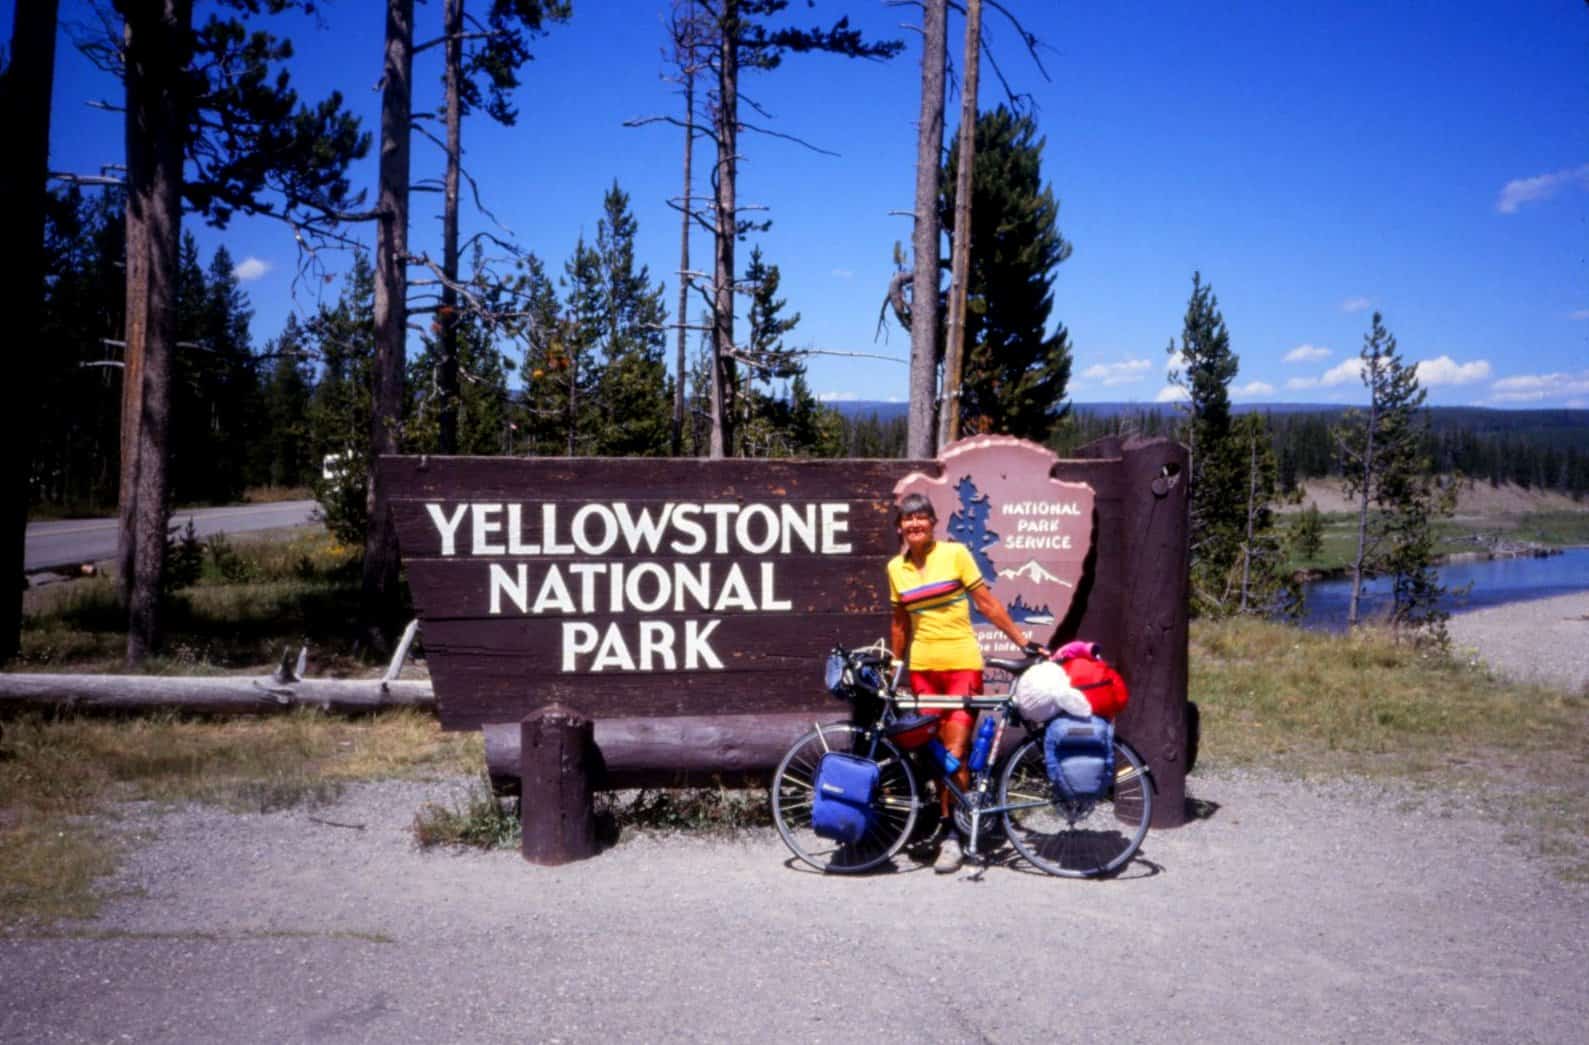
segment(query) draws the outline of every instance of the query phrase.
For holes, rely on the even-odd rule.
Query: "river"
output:
[[[1437,568],[1441,582],[1449,591],[1472,585],[1466,594],[1447,597],[1447,608],[1453,612],[1567,594],[1589,590],[1589,546],[1565,549],[1561,554],[1544,557],[1505,558],[1451,562]],[[1350,592],[1350,579],[1331,579],[1306,585],[1306,610],[1301,624],[1309,629],[1337,631],[1345,628]],[[1383,579],[1367,582],[1360,613],[1369,620],[1382,611],[1388,599],[1389,583]]]

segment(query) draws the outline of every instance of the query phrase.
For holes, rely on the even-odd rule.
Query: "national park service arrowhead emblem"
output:
[[[939,455],[942,477],[935,478],[916,471],[904,478],[893,488],[895,502],[910,492],[927,496],[937,515],[939,536],[967,546],[992,594],[1006,606],[1012,618],[1038,640],[1047,643],[1071,606],[1092,541],[1094,493],[1090,485],[1051,478],[1057,455],[1041,446],[1015,437],[983,435],[954,442]],[[1018,653],[1007,638],[973,609],[972,620],[984,655],[1010,657]]]

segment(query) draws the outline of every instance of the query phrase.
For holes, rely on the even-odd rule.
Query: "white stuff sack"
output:
[[[1012,700],[1024,719],[1035,725],[1045,724],[1062,712],[1084,718],[1092,715],[1092,708],[1085,696],[1071,685],[1067,674],[1057,662],[1044,661],[1023,672],[1016,681]]]

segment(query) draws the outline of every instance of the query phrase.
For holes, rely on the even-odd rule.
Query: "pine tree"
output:
[[[832,431],[831,422],[822,416],[824,408],[816,402],[804,380],[805,365],[799,353],[785,344],[784,337],[800,323],[800,314],[785,315],[786,300],[779,297],[781,276],[778,266],[766,263],[759,247],[753,249],[743,281],[750,295],[745,350],[739,354],[738,383],[725,394],[735,416],[740,455],[765,457],[820,456],[824,453],[824,433]]]
[[[1069,408],[1065,398],[1072,367],[1072,353],[1066,328],[1057,322],[1050,331],[1056,269],[1073,251],[1058,229],[1058,204],[1051,186],[1043,183],[1041,165],[1044,144],[1030,115],[1017,115],[1003,106],[977,117],[972,186],[972,227],[960,403],[961,433],[1000,432],[1045,443]],[[945,166],[939,214],[946,227],[952,226],[955,200],[953,169]]]
[[[322,362],[322,372],[309,409],[312,459],[318,466],[311,484],[332,532],[343,544],[362,547],[366,530],[372,377],[374,358],[374,271],[367,254],[357,251],[344,288],[335,306],[322,308],[309,324],[308,333]]]
[[[673,391],[665,363],[666,310],[663,285],[653,286],[647,265],[637,265],[634,246],[639,224],[629,210],[629,197],[615,182],[603,198],[604,215],[598,224],[595,253],[599,274],[598,308],[602,319],[597,331],[600,371],[595,387],[606,422],[596,428],[595,451],[603,456],[650,456],[667,454],[670,442]]]
[[[510,399],[506,376],[515,367],[499,347],[499,340],[513,333],[512,324],[495,319],[509,311],[505,303],[512,291],[489,273],[482,246],[476,245],[472,260],[472,272],[465,286],[467,295],[478,306],[462,312],[450,327],[437,319],[422,342],[421,352],[410,362],[406,383],[411,395],[403,426],[403,447],[409,453],[493,455],[509,452],[511,442],[509,429]],[[449,351],[460,391],[449,399],[445,386]],[[446,428],[451,425],[450,443]],[[445,340],[451,335],[451,349]]]
[[[601,254],[579,237],[573,254],[565,264],[563,284],[566,288],[565,311],[554,350],[563,415],[561,419],[563,442],[561,453],[568,456],[585,456],[597,453],[599,430],[606,415],[599,409],[595,398],[601,371],[598,353],[607,322]]]
[[[1447,614],[1439,603],[1444,593],[1434,569],[1431,518],[1448,509],[1435,486],[1432,464],[1422,449],[1428,421],[1422,410],[1426,395],[1417,380],[1416,367],[1404,364],[1397,351],[1397,343],[1376,311],[1360,354],[1362,380],[1370,395],[1367,411],[1350,410],[1335,433],[1347,494],[1356,501],[1358,512],[1357,547],[1349,568],[1352,584],[1347,623],[1355,628],[1361,621],[1360,603],[1363,581],[1377,575],[1392,578],[1391,625],[1399,631],[1409,628],[1444,644]]]
[[[170,388],[177,320],[176,293],[184,206],[221,227],[239,210],[293,217],[343,208],[348,201],[347,164],[365,152],[369,143],[335,93],[314,107],[302,106],[282,66],[291,56],[291,45],[236,18],[211,17],[195,27],[191,0],[114,4],[124,23],[118,29],[105,18],[106,33],[79,46],[101,66],[121,77],[126,89],[126,315],[121,454],[119,576],[129,615],[127,662],[135,666],[160,645],[162,606],[160,583],[166,546],[164,527],[169,502]],[[255,15],[312,6],[310,2],[231,0],[228,7]]]
[[[1223,601],[1229,603],[1234,593],[1237,613],[1267,615],[1277,612],[1299,612],[1301,608],[1301,586],[1286,570],[1286,550],[1272,507],[1277,497],[1278,468],[1266,419],[1256,412],[1248,412],[1235,421],[1232,431],[1232,449],[1246,454],[1245,495],[1242,501],[1243,525],[1235,570]]]
[[[1231,351],[1229,334],[1210,285],[1202,283],[1200,273],[1196,273],[1184,320],[1180,346],[1171,340],[1168,351],[1176,365],[1170,380],[1188,391],[1184,437],[1191,449],[1189,526],[1192,608],[1198,612],[1228,612],[1229,579],[1239,556],[1244,531],[1247,499],[1243,481],[1248,472],[1241,448],[1233,438],[1228,387],[1238,370],[1238,357]]]
[[[1323,522],[1321,514],[1316,503],[1310,501],[1307,507],[1297,515],[1292,528],[1290,542],[1298,559],[1305,561],[1311,561],[1317,559],[1323,548]]]
[[[309,414],[315,373],[307,358],[306,340],[308,336],[294,314],[289,313],[281,334],[266,348],[267,369],[260,392],[266,427],[256,445],[255,474],[271,486],[291,488],[307,485],[316,470],[312,465]]]
[[[574,359],[569,350],[568,324],[563,315],[556,287],[546,272],[543,262],[533,253],[523,257],[516,292],[526,304],[520,335],[525,347],[522,370],[524,377],[524,451],[535,455],[560,455],[568,452],[569,393],[572,389]]]
[[[121,371],[112,342],[121,340],[124,320],[124,219],[118,192],[85,196],[76,188],[48,197],[45,210],[46,284],[39,343],[53,348],[35,361],[39,379],[22,415],[35,441],[28,496],[36,503],[51,503],[98,515],[115,511],[118,480],[117,458],[120,433]],[[46,409],[43,404],[72,403],[71,410]]]

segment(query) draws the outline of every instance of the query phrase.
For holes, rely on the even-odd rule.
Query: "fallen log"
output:
[[[843,714],[830,710],[822,713],[810,712],[673,717],[648,717],[597,719],[593,728],[596,753],[592,774],[593,787],[605,789],[669,786],[737,785],[766,780],[795,740],[818,724],[842,720]],[[500,791],[517,790],[520,771],[520,722],[489,723],[483,726],[488,773]]]
[[[183,677],[0,673],[0,714],[29,709],[89,711],[142,711],[164,709],[207,714],[267,714],[299,707],[314,707],[337,713],[368,713],[397,706],[434,708],[435,698],[430,681],[385,679],[343,680],[237,676]]]

